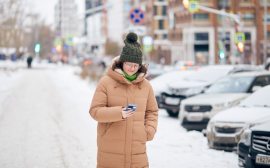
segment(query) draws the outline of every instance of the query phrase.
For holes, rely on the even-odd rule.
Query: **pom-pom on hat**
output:
[[[135,63],[142,64],[142,60],[143,52],[142,52],[140,44],[137,42],[138,38],[137,34],[136,34],[132,32],[127,35],[125,41],[124,39],[125,47],[124,45],[123,50],[120,56],[120,60],[126,62],[131,62]]]

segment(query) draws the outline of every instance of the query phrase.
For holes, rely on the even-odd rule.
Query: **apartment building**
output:
[[[201,10],[193,13],[184,8],[182,1],[176,0],[169,0],[168,11],[169,22],[168,39],[171,43],[171,64],[178,60],[194,61],[199,64],[216,64],[220,63],[219,53],[218,40],[223,40],[226,54],[226,63],[241,63],[234,60],[243,60],[244,63],[257,64],[262,63],[262,57],[263,27],[263,13],[264,11],[263,0],[198,0],[199,4],[204,6],[220,10],[224,8],[228,12],[236,14],[241,14],[241,21],[245,24],[242,27],[236,24],[232,19]],[[244,54],[239,53],[235,43],[235,33],[240,32],[245,33],[245,38],[246,40],[244,50]],[[268,25],[267,28],[268,32],[270,31],[270,27]],[[268,9],[270,4],[268,0]],[[239,59],[234,58],[244,57]],[[266,17],[270,19],[270,17]]]
[[[77,6],[74,1],[75,0],[58,0],[57,6],[56,4],[55,7],[55,21],[56,29],[60,37],[61,36],[63,39],[66,35],[73,34],[71,35],[76,35],[78,34],[76,20],[69,20],[69,17],[75,14],[77,14]]]
[[[160,63],[161,60],[165,60],[165,64],[170,64],[171,60],[170,59],[170,42],[169,42],[167,37],[168,31],[168,19],[167,12],[168,0],[136,0],[131,0],[131,6],[136,6],[136,2],[138,7],[145,11],[146,17],[143,25],[146,26],[146,36],[151,36],[153,39],[153,50],[150,54],[152,62],[153,61]]]

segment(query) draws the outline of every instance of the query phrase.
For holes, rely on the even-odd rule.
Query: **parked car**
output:
[[[161,67],[157,67],[159,66],[155,63],[153,62],[146,62],[148,65],[148,70],[145,78],[149,80],[150,80],[164,73],[165,72]]]
[[[192,61],[177,61],[174,66],[175,69],[180,70],[199,70],[202,68],[198,65],[197,65]]]
[[[257,70],[257,68],[252,66],[244,65],[235,65],[237,66],[229,65],[211,65],[213,66],[208,66],[204,67],[200,70],[193,74],[186,77],[181,80],[179,80],[168,85],[168,91],[164,92],[162,92],[160,98],[159,107],[166,109],[167,113],[171,116],[178,116],[180,108],[180,103],[182,100],[187,98],[201,93],[218,79],[229,74],[233,73],[249,71],[253,71]]]
[[[157,102],[159,102],[159,98],[161,93],[166,89],[168,84],[174,81],[179,80],[195,72],[193,71],[188,71],[174,70],[165,73],[151,80],[150,81],[151,85],[152,85]]]
[[[245,99],[249,95],[260,88],[270,84],[270,72],[264,71],[256,71],[252,72],[248,72],[232,74],[221,78],[211,86],[202,94],[191,97],[186,99],[181,102],[181,112],[179,115],[180,122],[182,126],[188,130],[201,130],[205,129],[210,119],[219,112],[226,109],[233,107],[239,104],[241,100]]]
[[[257,91],[252,94],[244,100],[237,106],[223,111],[214,116],[210,121],[207,126],[206,135],[208,140],[208,144],[210,148],[226,150],[236,150],[238,142],[241,140],[242,135],[246,129],[250,128],[250,127],[270,121],[270,84]]]
[[[249,128],[251,129],[246,129],[244,133],[243,134],[242,138],[238,144],[238,163],[239,167],[248,168],[256,168],[258,167],[263,168],[270,167],[270,122],[266,122],[266,123]]]

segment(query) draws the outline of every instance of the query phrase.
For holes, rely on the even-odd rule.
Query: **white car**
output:
[[[165,91],[167,89],[167,85],[172,82],[182,79],[187,76],[195,72],[196,71],[188,71],[174,70],[165,73],[149,81],[151,84],[154,91],[154,92],[157,102],[159,102],[159,98],[161,93]]]
[[[209,66],[203,67],[198,71],[180,80],[173,82],[168,85],[168,89],[166,89],[166,91],[161,93],[161,95],[159,103],[159,107],[162,108],[166,109],[167,113],[171,116],[173,117],[177,117],[179,113],[181,101],[192,96],[193,96],[197,95],[201,93],[207,88],[213,84],[216,81],[222,77],[226,76],[229,74],[240,73],[238,72],[256,71],[257,69],[258,68],[252,66],[246,65],[213,65]]]
[[[256,71],[252,72],[248,72],[232,74],[222,78],[217,81],[202,94],[183,100],[181,104],[181,113],[179,114],[180,124],[188,130],[201,130],[205,129],[210,119],[219,112],[226,109],[233,107],[239,104],[241,100],[245,99],[248,96],[253,92],[257,90],[266,85],[270,85],[270,72],[264,71]]]
[[[261,124],[270,121],[270,85],[268,85],[259,90],[252,94],[244,100],[237,106],[223,111],[219,113],[212,118],[208,124],[206,132],[207,137],[209,145],[211,148],[227,150],[236,150],[238,142],[241,140],[242,135],[245,130],[253,126]]]

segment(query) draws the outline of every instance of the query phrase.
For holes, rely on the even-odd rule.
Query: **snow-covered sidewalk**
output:
[[[42,168],[48,167],[95,168],[96,162],[96,122],[89,116],[88,112],[93,94],[95,90],[95,83],[90,83],[89,80],[82,80],[79,76],[75,75],[75,71],[79,71],[78,67],[63,66],[61,67],[50,68],[39,70],[35,69],[27,70],[28,69],[21,70],[22,75],[19,79],[19,84],[8,88],[10,95],[7,99],[3,100],[0,109],[0,168],[21,167],[35,167]],[[147,149],[151,168],[205,168],[237,168],[237,155],[233,153],[214,150],[208,148],[206,139],[201,132],[188,132],[180,126],[177,119],[168,117],[164,110],[160,110],[159,119],[158,132],[153,141],[147,143]]]

